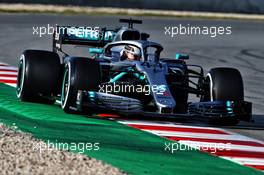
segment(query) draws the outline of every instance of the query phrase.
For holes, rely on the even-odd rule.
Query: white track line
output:
[[[123,120],[119,120],[119,122],[127,125],[132,124],[136,124],[146,126],[162,126],[160,127],[165,126],[181,128],[195,128],[200,129],[200,128],[204,129],[208,129],[213,130],[222,131],[227,133],[226,130],[221,129],[219,128],[209,127],[205,126],[207,127],[195,126],[191,126],[178,123],[168,122],[157,122],[141,121],[135,121]]]
[[[17,75],[17,72],[13,72],[5,71],[0,71],[0,74],[11,75]]]
[[[14,83],[4,83],[6,84],[13,87],[16,87],[16,84]]]
[[[15,71],[19,70],[15,67],[4,66],[0,66],[0,69],[13,70],[17,70]]]
[[[240,162],[238,163],[243,164],[258,165],[264,165],[264,159],[258,158],[240,158],[234,157],[220,156],[220,157],[230,160],[234,162]]]
[[[150,132],[156,135],[163,136],[173,137],[174,136],[179,137],[196,138],[214,139],[229,140],[247,141],[255,141],[255,139],[252,139],[245,136],[239,135],[234,135],[216,134],[212,134],[196,133],[188,132],[170,131],[166,131],[148,130],[143,130],[149,132]]]
[[[15,77],[8,77],[0,76],[0,81],[3,80],[17,80],[17,78]]]

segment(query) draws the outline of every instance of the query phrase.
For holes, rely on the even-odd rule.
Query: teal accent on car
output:
[[[72,29],[69,29],[68,34],[72,39],[79,39],[94,40],[99,40],[99,38],[98,31],[93,30],[89,29],[81,28],[76,28]]]
[[[69,29],[68,34],[72,39],[82,39],[94,41],[104,40],[104,41],[111,42],[113,39],[115,35],[115,32],[111,31],[106,31],[104,34],[104,38],[103,37],[100,37],[99,32],[98,30],[84,29],[80,28],[77,28],[73,29]]]
[[[89,97],[91,98],[95,97],[95,93],[93,91],[89,91]]]
[[[227,107],[231,107],[232,105],[231,101],[226,101],[226,105]]]
[[[178,60],[180,56],[180,54],[176,53],[175,59],[176,58]]]
[[[104,36],[104,40],[107,41],[112,41],[115,35],[115,32],[111,31],[106,31]]]
[[[138,74],[140,73],[134,73],[135,76],[141,80],[144,80],[145,78],[145,76],[143,75]]]
[[[89,48],[89,53],[92,54],[102,54],[103,53],[103,49],[101,48]]]
[[[189,55],[185,55],[177,53],[176,52],[175,59],[178,60],[185,60],[189,59]]]
[[[232,101],[226,101],[226,108],[228,112],[229,113],[233,113]]]
[[[113,83],[117,81],[122,77],[128,73],[126,72],[122,72],[117,75],[112,79],[110,79],[110,83]]]

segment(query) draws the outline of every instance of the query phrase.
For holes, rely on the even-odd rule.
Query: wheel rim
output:
[[[17,80],[16,91],[18,99],[19,98],[21,98],[21,96],[23,89],[24,84],[25,72],[25,58],[23,54],[20,58],[19,65]]]
[[[69,94],[70,82],[70,65],[67,65],[65,68],[63,79],[62,87],[61,100],[61,104],[63,109],[64,109],[67,103],[68,98]]]

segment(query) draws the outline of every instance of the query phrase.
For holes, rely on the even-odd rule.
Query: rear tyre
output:
[[[215,68],[210,70],[206,77],[206,84],[208,85],[207,90],[207,94],[202,97],[201,101],[217,101],[219,100],[224,101],[243,101],[244,99],[244,92],[242,76],[238,70],[233,68]],[[219,125],[235,125],[239,123],[239,116],[235,116],[234,118],[223,118],[213,119],[209,121],[210,124]]]
[[[49,104],[53,104],[55,101],[55,97],[57,94],[57,88],[59,76],[60,66],[60,60],[59,56],[55,53],[47,51],[37,50],[25,50],[21,56],[19,61],[17,81],[16,92],[17,96],[21,101],[30,102],[42,103]]]
[[[63,110],[67,113],[75,113],[80,111],[77,111],[76,103],[78,90],[94,91],[98,91],[101,80],[100,63],[92,59],[86,58],[71,57],[69,60],[65,65],[62,84],[61,101],[61,106]]]

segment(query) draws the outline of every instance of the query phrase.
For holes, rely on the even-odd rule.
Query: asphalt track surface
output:
[[[161,43],[164,47],[162,57],[173,58],[176,52],[187,53],[191,56],[188,63],[193,64],[198,64],[204,67],[206,72],[213,67],[225,66],[238,68],[241,72],[244,79],[245,95],[246,100],[253,102],[254,123],[240,122],[239,126],[227,128],[228,130],[262,140],[264,140],[263,130],[264,126],[264,67],[264,39],[263,35],[264,21],[207,20],[203,19],[162,18],[154,17],[141,17],[144,20],[143,25],[137,25],[136,27],[150,34],[152,40]],[[56,25],[90,26],[93,27],[97,26],[102,27],[108,26],[114,28],[120,25],[117,20],[122,16],[77,16],[22,14],[0,14],[0,61],[13,65],[17,65],[19,57],[24,49],[38,49],[51,50],[51,42],[52,35],[44,35],[41,37],[34,32],[33,27],[47,27]],[[225,27],[232,26],[232,35],[221,35],[214,37],[207,35],[175,35],[172,37],[165,33],[165,27],[179,27],[180,23],[184,26],[197,26],[204,27],[221,26]],[[82,51],[75,52],[78,48],[73,48],[68,51],[70,52],[86,54],[87,50],[81,47]],[[199,123],[191,123],[194,125],[204,125]]]

